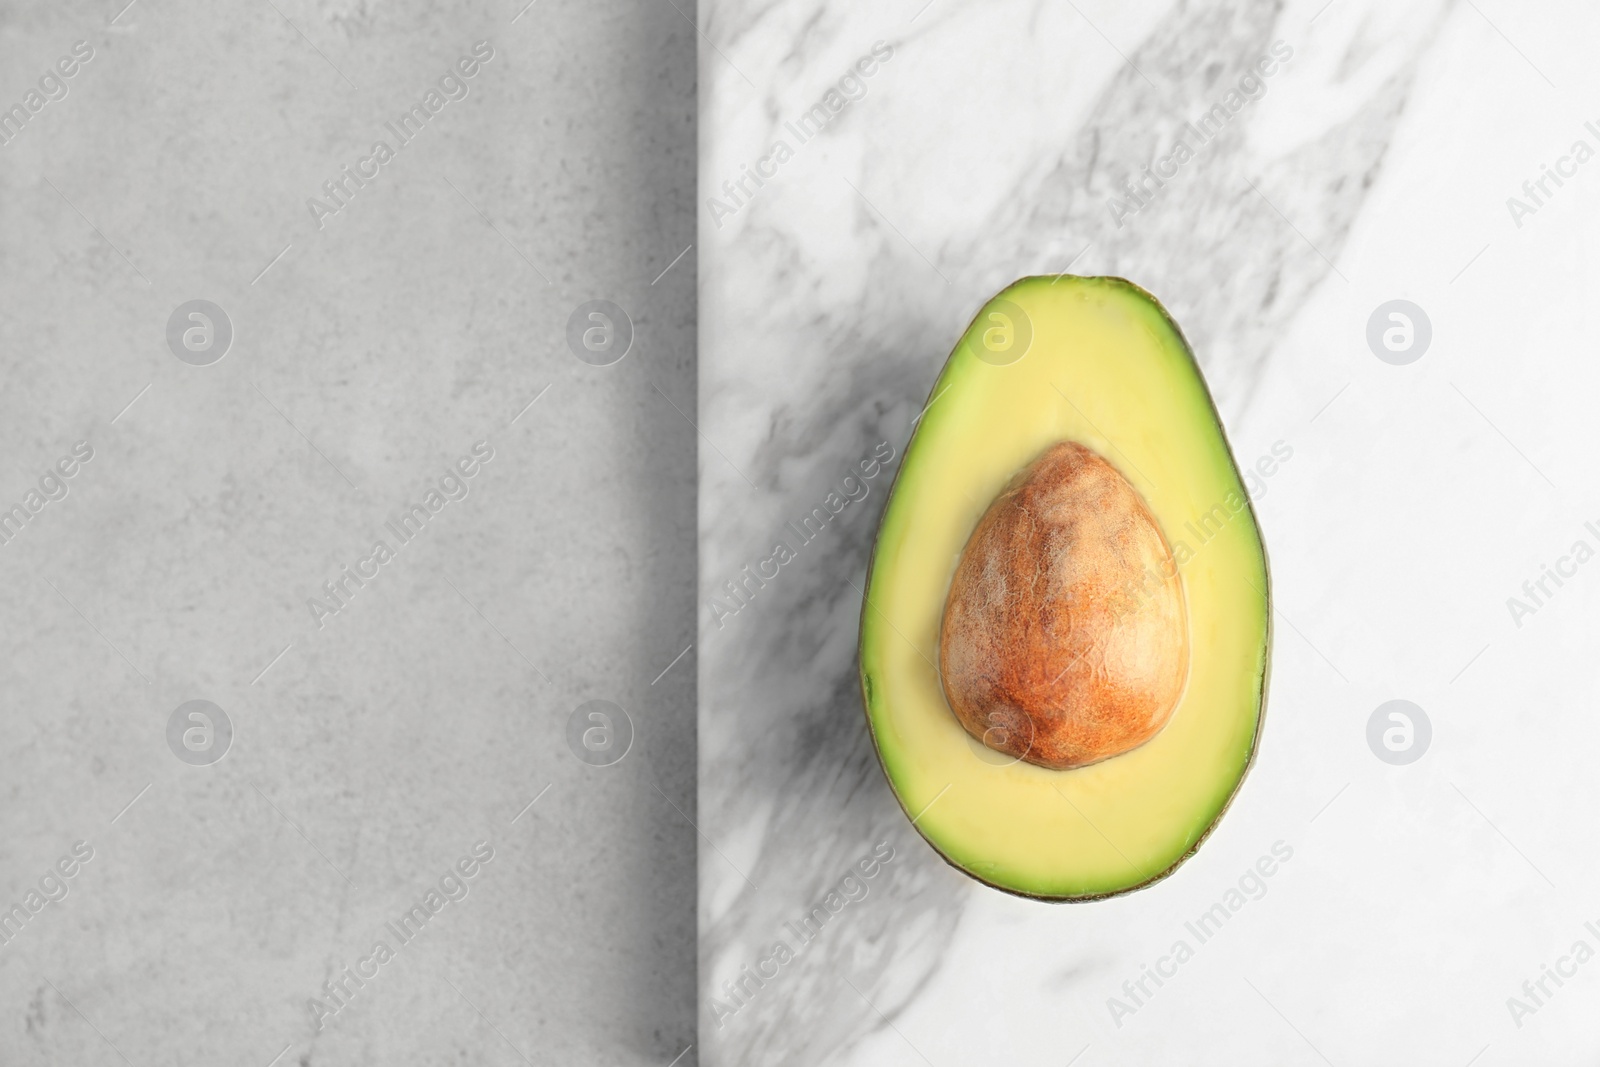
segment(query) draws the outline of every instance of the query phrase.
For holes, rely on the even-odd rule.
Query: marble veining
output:
[[[1452,5],[1221,3],[1111,5],[936,1],[894,6],[718,0],[702,9],[701,307],[700,858],[701,1063],[715,1064],[1306,1062],[1378,1048],[1472,1053],[1513,1042],[1496,989],[1515,986],[1511,973],[1484,975],[1481,1009],[1454,1008],[1460,1036],[1395,1023],[1374,995],[1346,992],[1344,1013],[1326,997],[1390,944],[1352,914],[1337,922],[1343,945],[1299,933],[1346,901],[1331,869],[1360,853],[1361,818],[1436,825],[1436,840],[1479,856],[1494,844],[1461,811],[1438,764],[1402,782],[1363,748],[1361,725],[1378,701],[1422,682],[1367,651],[1373,608],[1341,599],[1334,568],[1385,550],[1361,536],[1341,549],[1316,487],[1341,486],[1340,457],[1370,466],[1372,430],[1412,410],[1362,341],[1367,315],[1384,298],[1433,294],[1464,334],[1474,309],[1452,276],[1487,241],[1508,241],[1503,208],[1474,188],[1452,219],[1431,185],[1426,214],[1437,255],[1386,261],[1381,235],[1411,218],[1428,165],[1412,147],[1450,111],[1450,86],[1487,78],[1502,93],[1495,130],[1514,126],[1515,100],[1549,92],[1508,43],[1505,16]],[[901,814],[877,764],[861,711],[854,653],[865,566],[888,486],[882,476],[761,583],[747,576],[882,441],[900,452],[952,341],[983,299],[1020,275],[1056,272],[1124,275],[1159,296],[1196,348],[1241,464],[1278,446],[1296,454],[1259,501],[1281,609],[1264,757],[1217,834],[1173,879],[1103,905],[1049,908],[982,889],[942,863]],[[1137,983],[1183,931],[1275,848],[1293,853],[1245,909],[1166,986]],[[1445,626],[1424,660],[1460,666],[1504,621],[1489,590],[1460,629]],[[1439,432],[1465,449],[1505,448],[1440,379],[1430,384]],[[794,123],[836,86],[845,100],[827,124],[802,141]],[[1189,151],[1168,180],[1128,188],[1181,141]],[[815,933],[795,924],[833,894],[841,906]],[[1532,495],[1531,474],[1506,450],[1493,463]],[[880,845],[894,854],[867,879],[857,862]],[[1464,992],[1445,982],[1422,999],[1458,1005]],[[1443,796],[1396,797],[1425,775]],[[840,83],[877,45],[873,74]],[[1241,82],[1268,56],[1272,73]]]

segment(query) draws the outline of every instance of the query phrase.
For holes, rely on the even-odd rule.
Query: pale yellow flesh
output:
[[[944,370],[907,453],[879,535],[862,628],[861,666],[874,738],[896,793],[923,833],[947,858],[986,881],[1017,892],[1055,898],[1093,897],[1137,886],[1169,870],[1196,845],[1231,797],[1251,758],[1259,719],[1268,640],[1267,577],[1259,535],[1207,392],[1182,341],[1147,294],[1115,279],[1027,278],[1000,294],[1029,315],[1034,335],[1027,356],[1005,367],[979,361],[969,345],[988,324],[982,314]],[[1004,759],[969,737],[947,706],[936,670],[940,621],[956,562],[977,521],[1008,480],[1051,443],[1080,441],[1114,465],[1145,499],[1179,561],[1190,629],[1191,667],[1185,692],[1168,725],[1143,747],[1088,767],[1059,772]],[[1227,520],[1206,540],[1199,519],[1218,505]]]

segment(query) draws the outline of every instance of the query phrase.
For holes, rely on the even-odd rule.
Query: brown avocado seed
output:
[[[1053,770],[1080,767],[1123,754],[1149,740],[1168,722],[1185,688],[1189,659],[1185,601],[1178,569],[1158,524],[1133,486],[1096,452],[1073,441],[1054,444],[1007,485],[981,518],[959,560],[944,611],[940,644],[941,681],[950,707],[968,732],[998,752]]]

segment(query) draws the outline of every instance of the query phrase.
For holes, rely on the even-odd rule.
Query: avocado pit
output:
[[[1090,448],[1069,440],[1051,446],[1008,484],[983,515],[960,557],[945,606],[940,635],[940,668],[945,697],[965,729],[989,748],[1042,767],[1058,769],[1081,767],[1130,751],[1156,735],[1169,720],[1182,695],[1188,675],[1189,642],[1184,595],[1178,569],[1163,533],[1137,490],[1110,464]]]

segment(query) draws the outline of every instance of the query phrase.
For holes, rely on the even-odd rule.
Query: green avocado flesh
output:
[[[1253,760],[1263,714],[1270,645],[1270,597],[1266,557],[1253,510],[1199,367],[1177,326],[1151,294],[1120,278],[1061,276],[1022,278],[990,300],[968,327],[941,373],[905,453],[875,544],[860,629],[860,670],[866,714],[880,760],[897,799],[920,833],[952,865],[990,886],[1052,902],[1093,899],[1137,889],[1168,874],[1195,850],[1228,805]],[[1149,741],[1099,762],[1058,771],[988,748],[964,728],[948,703],[939,667],[941,626],[959,559],[992,502],[1038,457],[1060,442],[1075,442],[1099,455],[1137,491],[1171,549],[1186,610],[1188,671],[1170,718]]]

